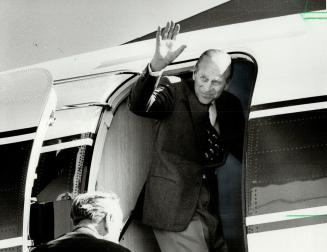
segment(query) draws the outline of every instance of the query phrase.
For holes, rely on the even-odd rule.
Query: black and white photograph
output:
[[[0,0],[0,252],[62,252],[66,251],[123,252],[327,252],[327,17],[326,0],[120,0]]]

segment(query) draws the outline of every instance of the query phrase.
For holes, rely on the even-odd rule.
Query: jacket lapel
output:
[[[194,132],[198,143],[200,153],[202,152],[204,147],[206,143],[206,124],[209,119],[209,115],[208,113],[207,106],[200,103],[194,92],[194,82],[192,81],[188,81],[186,87],[187,91],[186,92],[188,100],[188,105],[190,116],[192,120]]]

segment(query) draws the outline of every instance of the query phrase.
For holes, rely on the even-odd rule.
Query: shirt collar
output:
[[[97,238],[101,238],[94,226],[77,225],[74,229],[73,231],[79,233],[88,234]]]

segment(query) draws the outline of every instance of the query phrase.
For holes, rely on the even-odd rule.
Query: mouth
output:
[[[208,99],[213,98],[213,95],[211,94],[207,94],[203,93],[200,95],[204,98]]]

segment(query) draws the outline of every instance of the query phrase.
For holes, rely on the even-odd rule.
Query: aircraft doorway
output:
[[[127,107],[127,90],[130,86],[123,91],[124,95],[119,95],[111,102],[116,105],[111,106],[114,112],[106,138],[102,154],[101,162],[97,178],[96,189],[104,191],[113,191],[120,195],[122,208],[125,213],[129,213],[134,208],[136,201],[145,181],[151,159],[151,155],[153,150],[153,133],[152,129],[155,121],[132,114]],[[229,155],[225,164],[217,170],[217,174],[219,183],[219,190],[220,212],[224,234],[231,252],[235,252],[244,251],[244,242],[242,212],[242,163],[238,162],[233,156]],[[245,120],[246,122],[248,118],[251,98],[257,73],[257,66],[255,60],[250,56],[244,53],[238,52],[230,52],[233,59],[233,75],[229,91],[240,99],[243,109]],[[134,251],[160,251],[151,230],[137,223],[133,222],[128,228],[126,233],[123,237],[122,244]],[[177,76],[183,78],[190,78],[192,75],[192,70],[196,59],[174,63],[169,66],[164,74]]]

